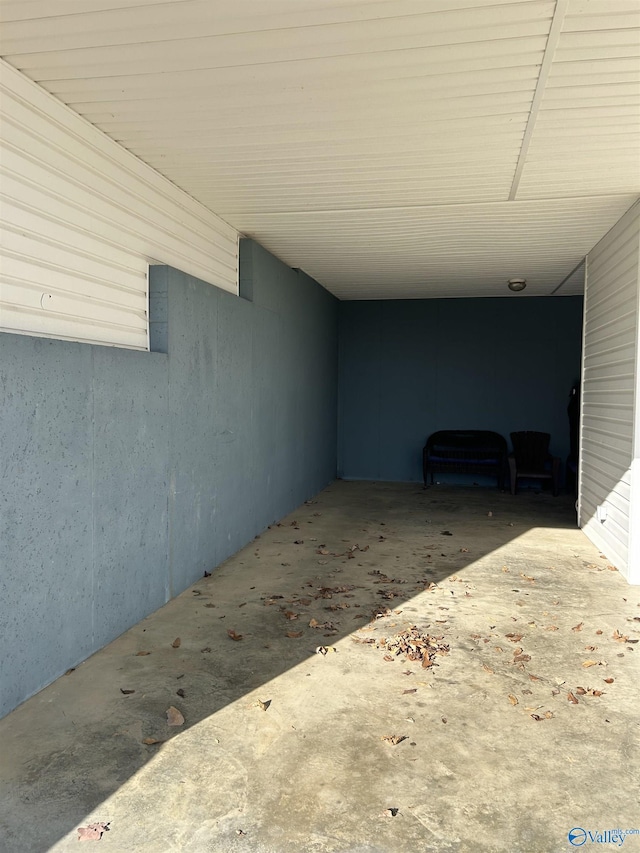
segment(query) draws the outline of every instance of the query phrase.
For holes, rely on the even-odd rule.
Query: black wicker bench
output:
[[[423,450],[423,476],[425,489],[429,478],[432,485],[434,473],[457,473],[496,476],[498,489],[503,489],[507,467],[507,442],[500,434],[490,431],[475,430],[455,431],[437,431],[430,435]]]

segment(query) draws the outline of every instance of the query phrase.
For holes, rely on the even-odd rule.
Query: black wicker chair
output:
[[[518,478],[528,478],[536,480],[550,480],[552,484],[553,495],[557,496],[559,492],[561,459],[553,456],[549,453],[550,434],[536,431],[521,431],[510,433],[514,452],[508,458],[509,463],[511,494],[516,494]]]

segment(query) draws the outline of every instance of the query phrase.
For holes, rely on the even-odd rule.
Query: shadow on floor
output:
[[[536,565],[530,531],[543,528],[553,544],[576,526],[571,498],[521,493],[516,497],[485,489],[337,482],[269,530],[201,581],[0,721],[4,756],[0,772],[0,849],[9,853],[48,850],[100,811],[101,806],[177,738],[240,700],[243,714],[259,700],[276,702],[278,677],[293,672],[301,677],[290,702],[314,701],[314,677],[322,678],[322,655],[315,654],[318,646],[335,647],[348,637],[360,638],[351,647],[356,655],[368,655],[367,636],[398,632],[415,623],[444,640],[475,618],[474,566],[491,564],[503,596],[511,595],[524,609],[533,588],[551,602],[555,594],[553,573],[541,580],[543,565]],[[230,755],[225,760],[209,758],[218,743],[234,736],[242,753],[242,721],[232,733],[228,717],[221,718],[219,731],[213,724],[202,731],[200,744],[190,746],[190,760],[224,776],[239,772]],[[200,846],[167,840],[165,850],[227,850],[234,846]],[[586,573],[602,570],[588,545],[584,557],[574,555]],[[174,706],[184,715],[184,725],[172,729],[165,723],[168,706]],[[163,811],[163,802],[148,802],[142,794],[135,808]],[[157,849],[130,839],[130,850]],[[341,647],[335,658],[346,673],[346,656]],[[220,798],[232,782],[220,781]]]

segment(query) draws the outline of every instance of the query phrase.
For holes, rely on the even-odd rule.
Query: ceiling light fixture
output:
[[[511,291],[515,292],[519,292],[523,291],[526,287],[526,280],[523,278],[513,278],[508,281],[508,287]]]

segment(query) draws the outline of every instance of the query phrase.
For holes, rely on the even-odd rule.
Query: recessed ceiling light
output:
[[[523,278],[513,278],[508,281],[508,287],[511,291],[515,292],[519,292],[523,291],[526,287],[526,280]]]

